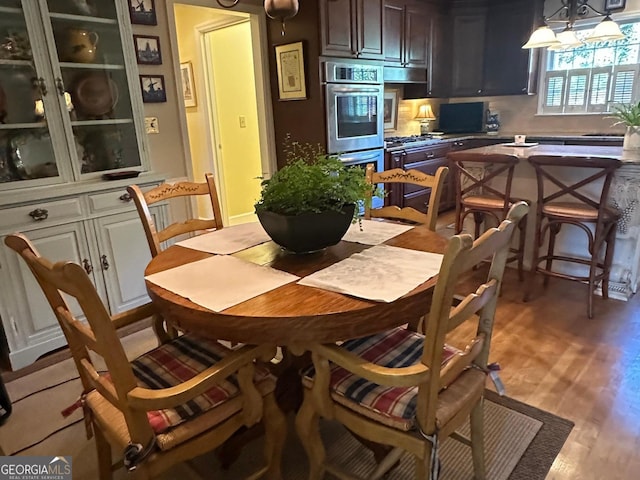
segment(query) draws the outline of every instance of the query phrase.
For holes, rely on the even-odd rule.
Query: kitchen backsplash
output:
[[[608,134],[615,133],[624,134],[624,126],[612,127],[613,120],[602,114],[580,115],[536,115],[537,109],[538,95],[520,96],[508,96],[449,99],[449,103],[482,101],[487,102],[490,110],[499,113],[500,123],[500,132],[509,134],[513,133],[568,134],[601,133]],[[397,127],[396,131],[386,131],[384,136],[402,136],[420,134],[420,122],[414,119],[421,104],[430,103],[434,112],[438,118],[441,99],[418,99],[416,100],[400,100],[397,113],[398,117]],[[437,119],[431,122],[431,130],[438,130]]]

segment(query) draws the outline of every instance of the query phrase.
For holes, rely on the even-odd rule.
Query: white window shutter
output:
[[[612,104],[628,104],[634,102],[637,97],[638,83],[638,64],[633,65],[620,65],[614,67],[613,80],[611,90],[610,100]]]
[[[566,89],[565,113],[581,113],[587,111],[586,105],[590,76],[590,69],[576,69],[568,72],[568,76],[565,91]]]
[[[604,67],[600,68],[595,68],[591,70],[591,77],[589,85],[589,94],[588,98],[587,111],[592,112],[606,112],[608,107],[608,103],[611,80],[611,67]]]
[[[566,71],[551,71],[546,73],[544,93],[544,99],[542,105],[542,109],[543,113],[562,113],[564,103],[565,91]]]

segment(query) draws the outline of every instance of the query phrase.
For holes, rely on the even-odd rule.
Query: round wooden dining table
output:
[[[437,277],[433,277],[400,298],[390,303],[365,300],[317,288],[289,283],[217,313],[146,280],[147,292],[166,320],[182,330],[221,340],[251,344],[268,344],[287,346],[332,342],[365,336],[398,326],[419,318],[429,311],[432,291]],[[358,243],[343,241],[320,252],[302,255],[287,253],[271,241],[237,252],[233,256],[261,265],[267,266],[302,277],[327,267],[369,247]],[[423,226],[417,226],[385,242],[388,245],[436,253],[444,253],[448,240]],[[148,275],[207,258],[213,254],[173,245],[152,259],[144,273]],[[212,295],[215,295],[215,285],[211,285]]]

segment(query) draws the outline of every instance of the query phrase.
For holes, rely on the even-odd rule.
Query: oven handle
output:
[[[343,87],[333,88],[333,92],[340,93],[380,93],[382,89],[378,88],[360,88],[362,87],[355,88]]]
[[[362,162],[366,161],[367,160],[374,159],[379,157],[379,153],[372,153],[374,154],[366,155],[367,156],[362,155],[350,157],[346,157],[342,156],[340,158],[341,161],[345,163],[350,163],[355,161]]]

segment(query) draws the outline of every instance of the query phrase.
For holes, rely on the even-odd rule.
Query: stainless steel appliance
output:
[[[324,65],[325,83],[325,95],[327,122],[327,147],[328,153],[339,153],[378,148],[382,148],[384,143],[383,103],[384,97],[383,68],[381,64],[335,60],[327,60]]]
[[[364,151],[344,153],[339,155],[338,158],[344,163],[349,166],[365,168],[367,164],[373,164],[375,168],[375,171],[384,171],[384,149],[380,148]],[[384,199],[375,197],[372,200],[372,208],[381,208],[384,204]]]

